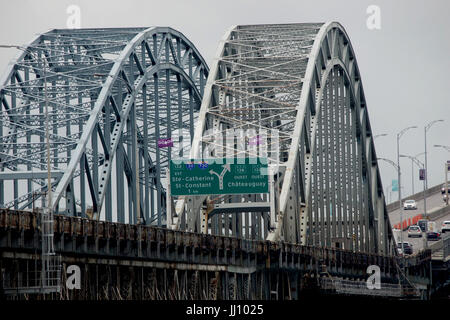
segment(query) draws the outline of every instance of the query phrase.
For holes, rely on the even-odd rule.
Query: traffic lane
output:
[[[445,204],[442,198],[442,194],[439,192],[427,197],[427,212],[429,212],[433,209],[441,207]],[[419,214],[423,214],[424,210],[423,199],[416,202],[417,208],[416,210],[403,210],[403,220],[414,217]],[[389,213],[389,218],[392,225],[396,224],[400,222],[400,214],[401,210],[397,209]]]
[[[428,212],[435,208],[442,207],[444,204],[441,193],[436,193],[427,198],[427,212]],[[417,209],[415,210],[403,210],[403,217],[404,219],[406,215],[408,218],[419,214],[423,214],[424,210],[423,199],[422,200],[416,201]],[[390,221],[391,219],[391,224],[399,223],[400,221],[400,214],[401,210],[397,209],[389,213]]]
[[[410,242],[413,246],[413,253],[416,253],[421,250],[424,249],[425,245],[425,241],[426,237],[425,233],[422,233],[422,238],[414,237],[408,238],[408,233],[409,232],[406,231],[402,232],[403,236],[403,241],[406,242]],[[443,221],[450,221],[450,213],[447,215],[437,219],[433,220],[436,224],[437,230],[441,233],[441,228]],[[427,242],[429,247],[432,243],[436,243],[436,241],[432,240]],[[442,235],[441,234],[441,239],[442,239]]]

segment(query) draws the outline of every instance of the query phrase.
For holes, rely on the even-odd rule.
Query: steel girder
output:
[[[218,59],[213,65],[208,79],[191,150],[190,158],[201,158],[207,149],[208,157],[220,157],[224,155],[218,148],[217,137],[224,141],[227,129],[248,129],[257,134],[265,129],[269,138],[264,143],[267,151],[278,137],[279,149],[267,153],[270,167],[280,167],[272,176],[274,183],[274,199],[276,210],[275,225],[271,224],[270,217],[259,212],[248,212],[215,214],[207,228],[208,233],[248,238],[284,241],[326,247],[339,245],[349,250],[396,254],[385,202],[360,75],[353,50],[346,32],[339,23],[328,23],[234,26],[225,34],[217,53]],[[177,211],[183,221],[178,228],[198,232],[206,208],[214,203],[268,202],[267,195],[235,195],[216,197],[189,197],[178,199]],[[226,145],[227,157],[256,155],[248,146],[243,153],[238,141]]]
[[[8,69],[0,83],[1,118],[0,135],[0,206],[15,209],[31,208],[35,200],[47,191],[46,170],[47,172],[44,109],[46,93],[49,113],[52,185],[53,193],[52,206],[54,210],[72,215],[100,217],[101,212],[107,221],[113,221],[113,211],[117,212],[116,221],[136,223],[139,215],[146,223],[165,224],[166,191],[163,185],[166,166],[171,157],[169,149],[158,148],[158,138],[172,138],[172,132],[184,129],[193,136],[194,126],[209,70],[204,60],[192,43],[181,32],[165,27],[139,28],[52,30],[39,36],[28,45]]]

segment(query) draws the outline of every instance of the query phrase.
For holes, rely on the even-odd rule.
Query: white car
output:
[[[443,221],[441,228],[441,233],[444,233],[450,231],[450,221]]]
[[[403,205],[404,210],[410,210],[408,209],[416,210],[417,208],[417,206],[415,200],[406,200]]]
[[[418,225],[410,225],[408,229],[408,237],[422,237],[422,231]]]

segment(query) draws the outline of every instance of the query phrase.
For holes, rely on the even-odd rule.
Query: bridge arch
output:
[[[216,135],[224,134],[227,128],[246,128],[276,130],[279,134],[280,152],[268,155],[269,163],[279,165],[280,171],[273,176],[275,188],[274,197],[270,200],[267,195],[247,195],[214,197],[192,197],[179,200],[178,213],[184,212],[192,224],[185,226],[189,231],[200,230],[201,210],[202,203],[276,202],[275,217],[259,212],[242,212],[213,219],[207,232],[256,239],[264,239],[329,247],[337,245],[357,251],[395,253],[388,216],[385,206],[383,193],[361,79],[354,52],[346,32],[339,23],[331,22],[323,24],[299,24],[235,26],[227,32],[218,50],[218,60],[212,67],[201,108],[199,122],[192,146],[191,158],[198,157],[208,144],[202,136],[209,130],[217,130]],[[337,150],[326,154],[318,149],[318,144],[325,144],[324,139]],[[343,191],[336,187],[340,183],[349,184],[339,199],[330,190]],[[324,197],[333,195],[331,208],[324,204]],[[342,133],[335,140],[333,136],[336,130]],[[320,167],[320,163],[328,167],[326,172]],[[224,230],[223,224],[233,226]],[[240,108],[245,109],[247,113],[240,112]],[[356,235],[358,243],[352,241]]]
[[[52,206],[55,211],[77,216],[89,216],[99,219],[101,214],[109,221],[136,223],[139,216],[148,224],[164,225],[166,204],[165,169],[171,156],[169,148],[158,148],[158,139],[171,139],[173,130],[187,129],[192,136],[209,69],[202,56],[195,47],[181,32],[165,27],[139,28],[53,30],[39,36],[30,43],[9,67],[1,82],[2,132],[9,132],[1,140],[0,203],[2,207],[21,209],[31,208],[47,187],[45,138],[44,121],[46,100],[49,113],[49,120],[52,185]],[[118,213],[113,220],[112,211]]]

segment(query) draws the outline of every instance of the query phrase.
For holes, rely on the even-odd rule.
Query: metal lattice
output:
[[[148,28],[53,30],[37,37],[10,66],[0,83],[0,137],[0,207],[29,210],[47,189],[47,174],[44,103],[48,103],[50,158],[53,196],[52,205],[54,212],[77,216],[99,218],[101,214],[109,221],[136,223],[139,217],[148,224],[154,223],[161,226],[165,223],[166,193],[164,185],[165,169],[170,158],[170,148],[158,148],[158,139],[173,139],[174,132],[185,130],[191,138],[208,73],[208,67],[192,43],[180,33],[170,28],[154,27]],[[183,143],[182,134],[178,134],[176,143]],[[112,212],[118,212],[114,219]]]
[[[270,199],[267,194],[253,195],[226,195],[215,197],[192,196],[178,199],[177,212],[181,218],[178,227],[185,230],[201,232],[201,220],[210,204],[258,202],[275,203],[275,208],[269,215],[244,208],[233,213],[216,214],[208,223],[207,233],[254,239],[280,240],[324,247],[338,246],[349,250],[395,254],[389,220],[387,214],[362,84],[354,53],[347,34],[339,23],[325,23],[235,26],[227,32],[219,48],[217,61],[213,64],[208,80],[190,155],[191,158],[212,157],[247,157],[260,155],[264,150],[271,167],[280,169],[271,172],[271,180],[274,184]],[[247,138],[263,134],[267,137],[258,148],[252,148],[237,139],[224,144],[229,129],[246,129]]]

